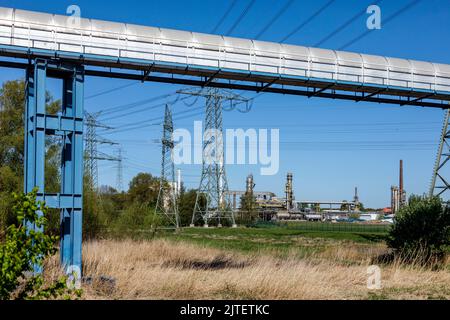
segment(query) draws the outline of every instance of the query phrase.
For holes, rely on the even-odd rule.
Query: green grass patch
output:
[[[124,238],[128,237],[136,240],[143,239],[163,238],[175,241],[181,241],[193,243],[203,246],[229,250],[234,250],[247,253],[257,253],[262,251],[279,256],[284,256],[288,254],[303,257],[322,251],[327,247],[338,242],[352,242],[364,244],[378,243],[384,240],[385,234],[378,232],[374,233],[357,231],[353,232],[332,230],[328,231],[322,230],[305,230],[294,225],[270,225],[251,227],[229,228],[183,228],[177,234],[171,230],[160,230],[155,233],[144,230],[132,230],[128,233],[111,231],[106,235],[113,238]]]
[[[348,232],[304,231],[293,228],[277,227],[272,227],[268,228],[188,228],[182,229],[178,234],[165,232],[157,234],[157,237],[162,237],[177,241],[185,241],[194,243],[205,246],[247,252],[269,251],[282,256],[288,253],[301,257],[307,256],[313,253],[321,251],[335,241],[347,241],[363,243],[373,243],[383,241],[383,235],[366,233]]]

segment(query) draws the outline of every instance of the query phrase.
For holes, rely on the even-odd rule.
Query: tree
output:
[[[350,207],[348,203],[346,202],[348,201],[343,200],[343,202],[340,207],[340,211],[349,211]]]
[[[96,237],[99,233],[102,226],[101,212],[102,210],[101,204],[100,197],[97,193],[97,190],[94,189],[92,185],[92,180],[86,172],[83,181],[83,238],[87,239]]]
[[[360,209],[358,210],[362,212],[366,211],[366,210],[363,203],[361,202],[359,202],[357,209]]]
[[[248,193],[246,192],[245,194],[241,196],[240,203],[241,219],[241,223],[248,223],[253,221],[258,218],[257,213],[257,206],[256,199],[252,193]]]
[[[15,204],[13,210],[16,215],[18,226],[12,225],[8,227],[5,243],[0,245],[0,300],[11,299],[41,299],[56,298],[61,295],[74,293],[70,290],[68,290],[65,277],[46,285],[45,284],[42,274],[33,272],[36,267],[42,268],[45,259],[55,254],[57,250],[54,245],[57,241],[59,237],[46,235],[38,229],[45,228],[47,221],[46,217],[48,210],[43,202],[36,202],[37,189],[35,189],[29,194],[13,194]],[[82,292],[76,291],[78,297]],[[34,225],[36,229],[27,226]],[[38,215],[38,210],[42,213]]]
[[[25,99],[25,85],[24,81],[9,81],[4,83],[0,91],[0,165],[10,167],[12,171],[16,173],[21,177],[23,176],[24,146],[24,121]]]
[[[6,227],[15,221],[15,215],[12,209],[12,192],[19,192],[23,190],[24,164],[24,123],[25,101],[25,82],[22,80],[4,82],[0,91],[0,234],[5,231]],[[46,169],[45,182],[46,190],[51,192],[59,190],[60,182],[59,178],[60,176],[60,142],[58,138],[53,137],[46,140],[46,144],[45,171]],[[55,114],[61,107],[61,100],[53,100],[49,92],[46,95],[46,111],[50,114]],[[47,230],[54,230],[58,228],[59,222],[59,215],[52,214],[49,221]]]
[[[180,221],[180,225],[183,226],[188,226],[191,224],[194,206],[195,206],[197,195],[197,190],[193,189],[192,189],[186,192],[182,189],[182,191],[179,197],[178,202],[178,206]]]
[[[450,245],[450,210],[448,206],[444,206],[441,199],[438,197],[427,198],[429,197],[411,196],[408,205],[401,208],[395,217],[393,226],[389,232],[388,245],[392,248],[404,259],[424,263],[428,263],[442,259],[445,255],[445,247]]]
[[[128,193],[130,202],[135,202],[148,205],[155,206],[156,204],[160,183],[159,179],[155,177],[148,173],[140,173],[131,180],[129,185],[129,189]]]

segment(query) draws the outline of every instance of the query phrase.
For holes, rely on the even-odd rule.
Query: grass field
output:
[[[434,271],[423,267],[404,265],[398,261],[389,265],[380,265],[382,284],[381,290],[368,290],[367,285],[367,269],[372,263],[374,257],[387,252],[382,233],[357,232],[305,231],[290,227],[221,229],[188,228],[176,234],[167,231],[154,234],[147,232],[133,232],[133,237],[115,238],[111,234],[103,240],[85,241],[83,257],[83,275],[93,280],[84,286],[84,298],[91,299],[450,299],[450,265],[447,260],[445,267]],[[57,274],[56,258],[51,265]],[[113,284],[102,279],[114,279]]]
[[[366,231],[362,229],[353,232],[336,229],[331,231],[315,230],[305,230],[297,225],[277,226],[264,226],[257,228],[184,228],[179,233],[167,232],[161,232],[154,234],[148,231],[143,230],[139,231],[135,230],[125,235],[136,240],[156,238],[161,238],[198,244],[202,246],[231,250],[236,250],[249,253],[262,251],[271,253],[277,255],[294,254],[298,256],[304,256],[325,249],[328,245],[332,245],[336,243],[355,243],[373,246],[381,243],[385,237],[386,233]]]

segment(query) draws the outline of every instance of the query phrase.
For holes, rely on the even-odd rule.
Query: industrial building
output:
[[[392,214],[396,214],[400,209],[402,207],[406,204],[406,191],[404,190],[403,179],[403,160],[400,160],[399,177],[399,186],[392,186],[391,189],[391,212]]]
[[[286,177],[285,191],[285,197],[277,197],[275,193],[271,191],[254,191],[255,184],[253,179],[253,175],[249,175],[246,180],[246,191],[229,191],[229,194],[232,198],[232,207],[234,212],[239,212],[241,203],[240,198],[246,195],[251,195],[255,202],[260,219],[267,220],[296,220],[319,221],[335,221],[345,219],[352,213],[359,213],[360,205],[357,187],[352,201],[319,201],[315,200],[301,201],[297,201],[294,196],[293,177],[293,173],[288,173]],[[365,220],[371,220],[367,216]]]

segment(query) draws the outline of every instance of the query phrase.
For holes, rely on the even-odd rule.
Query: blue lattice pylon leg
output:
[[[77,65],[54,64],[46,60],[36,59],[27,71],[25,123],[25,158],[24,191],[28,193],[38,186],[38,200],[43,200],[48,207],[60,209],[61,236],[60,247],[61,263],[69,274],[73,274],[79,279],[81,278],[82,248],[82,204],[83,182],[83,107],[84,67]],[[45,135],[56,135],[62,137],[61,167],[61,191],[56,194],[49,194],[45,192]],[[61,112],[56,115],[46,114],[46,79],[49,68],[59,78],[63,79],[63,99]]]
[[[81,278],[82,254],[82,203],[83,181],[83,100],[84,78],[84,67],[74,66],[63,79],[63,95],[62,116],[73,121],[74,125],[73,131],[65,131],[63,135],[63,142],[61,168],[62,177],[61,182],[61,193],[68,202],[61,205],[61,262],[65,267],[67,272],[75,275],[78,279]]]

